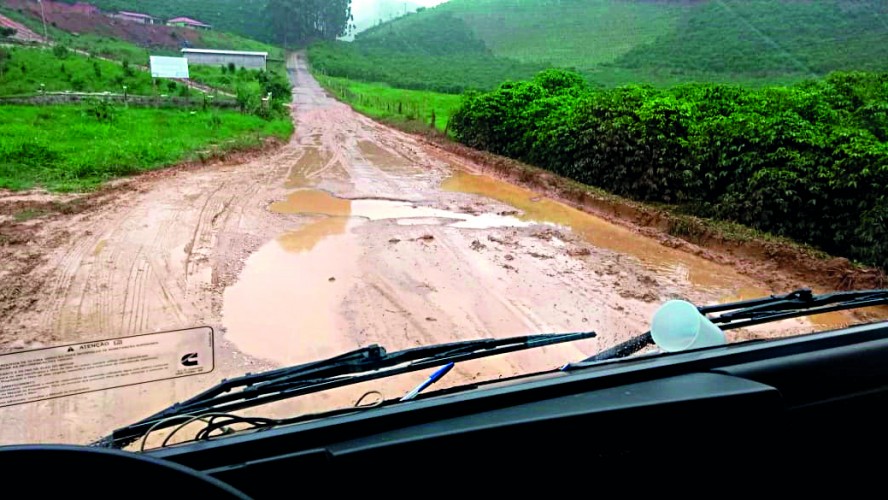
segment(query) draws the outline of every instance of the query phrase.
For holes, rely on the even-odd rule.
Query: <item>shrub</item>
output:
[[[62,44],[57,44],[53,46],[52,52],[54,56],[60,59],[65,59],[69,56],[69,51],[68,47]]]
[[[449,124],[456,138],[467,145],[528,161],[568,177],[633,199],[680,204],[688,213],[734,221],[821,247],[825,250],[888,268],[888,195],[888,107],[888,74],[845,73],[791,87],[750,90],[721,85],[690,85],[660,90],[638,85],[610,90],[589,89],[573,74],[548,70],[531,81],[504,84],[492,92],[468,94]]]
[[[89,101],[86,106],[86,112],[89,116],[93,117],[98,121],[102,123],[110,123],[115,120],[117,112],[116,108],[108,101],[100,99],[94,99],[96,100]]]
[[[261,107],[261,88],[259,84],[254,82],[241,84],[237,89],[236,98],[241,112],[249,114],[256,114]]]

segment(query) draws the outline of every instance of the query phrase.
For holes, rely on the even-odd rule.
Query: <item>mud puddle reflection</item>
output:
[[[298,230],[289,232],[266,244],[248,258],[237,282],[224,291],[223,322],[227,329],[225,336],[247,354],[285,364],[299,363],[331,356],[355,347],[343,344],[342,332],[346,327],[334,307],[341,302],[357,273],[359,248],[349,229],[362,221],[340,217],[325,217],[307,224]]]
[[[285,200],[271,204],[270,211],[313,217],[296,230],[285,233],[262,247],[248,258],[237,282],[224,292],[223,317],[227,338],[247,354],[285,364],[299,363],[331,356],[359,346],[347,345],[341,334],[348,326],[336,307],[343,303],[346,294],[357,278],[361,249],[350,229],[369,221],[392,220],[404,225],[425,224],[469,228],[523,227],[533,224],[515,217],[492,214],[473,215],[415,205],[408,202],[377,199],[342,199],[320,190],[301,190],[293,193]]]
[[[273,203],[270,207],[271,211],[284,214],[315,214],[336,217],[354,217],[374,221],[392,219],[403,225],[442,224],[458,228],[479,229],[514,227],[528,227],[536,222],[523,220],[516,217],[489,213],[481,214],[469,214],[417,205],[410,202],[378,199],[345,199],[336,197],[325,191],[313,190],[301,190],[293,193],[285,200]]]

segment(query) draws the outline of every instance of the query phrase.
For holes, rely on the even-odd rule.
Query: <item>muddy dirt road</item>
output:
[[[0,342],[5,350],[54,345],[211,324],[217,331],[217,370],[210,375],[143,385],[0,409],[0,443],[49,441],[83,443],[154,412],[224,378],[259,369],[308,361],[375,342],[393,349],[480,337],[502,337],[540,332],[598,331],[598,339],[464,364],[444,380],[448,384],[556,367],[643,332],[659,302],[679,296],[702,304],[770,292],[766,287],[727,268],[679,251],[519,187],[472,173],[478,167],[362,116],[327,96],[305,69],[304,63],[294,57],[296,135],[288,145],[239,164],[175,170],[130,181],[127,188],[109,194],[105,202],[74,216],[42,222],[31,243],[0,270],[4,288]],[[351,403],[368,388],[353,388],[257,413],[308,411]],[[393,398],[427,375],[421,374],[371,386]],[[782,333],[806,327],[799,321]]]

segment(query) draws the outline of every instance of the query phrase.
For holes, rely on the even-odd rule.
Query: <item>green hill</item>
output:
[[[875,0],[594,0],[453,0],[437,7],[410,14],[358,34],[354,42],[315,49],[312,56],[328,74],[343,76],[359,67],[375,68],[369,75],[350,75],[362,79],[370,76],[394,85],[404,84],[401,66],[422,56],[425,88],[440,89],[452,87],[449,77],[427,60],[439,58],[444,66],[455,58],[465,60],[465,87],[496,86],[472,73],[482,59],[488,67],[485,72],[511,79],[525,78],[529,67],[549,66],[574,68],[585,74],[592,82],[607,86],[641,82],[662,85],[693,81],[732,82],[756,85],[790,82],[839,70],[875,70],[888,67],[888,2]]]
[[[674,31],[683,13],[688,10],[686,5],[639,1],[605,0],[452,0],[435,8],[409,15],[359,34],[355,37],[359,42],[385,44],[388,39],[397,38],[401,32],[411,32],[421,37],[423,31],[434,30],[440,19],[452,16],[463,21],[465,25],[494,55],[524,62],[545,62],[564,67],[588,68],[600,63],[612,61],[638,46],[655,41],[657,37]]]

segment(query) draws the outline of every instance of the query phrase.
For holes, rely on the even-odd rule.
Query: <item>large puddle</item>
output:
[[[423,206],[404,201],[377,199],[346,199],[336,197],[327,192],[318,190],[300,190],[289,195],[286,200],[271,204],[270,210],[277,213],[288,214],[313,214],[339,218],[354,217],[373,221],[392,219],[403,225],[447,225],[458,228],[483,229],[509,227],[527,227],[535,222],[523,220],[516,217],[489,213],[481,214],[469,214]]]
[[[555,224],[569,228],[586,241],[593,245],[637,258],[642,264],[660,275],[667,275],[686,280],[699,289],[720,293],[720,302],[729,302],[765,296],[774,293],[783,293],[787,290],[769,290],[727,266],[721,265],[682,251],[667,247],[656,241],[555,200],[544,197],[533,191],[487,176],[458,170],[441,184],[444,190],[485,196],[509,205],[523,212],[516,217],[523,221]],[[820,327],[842,327],[853,321],[847,313],[838,312],[813,316],[808,319]]]
[[[357,271],[358,245],[348,232],[348,225],[355,222],[345,218],[325,218],[305,225],[298,230],[285,234],[263,246],[248,258],[236,284],[225,290],[223,314],[227,339],[235,343],[244,353],[284,364],[294,364],[331,356],[355,347],[343,343],[341,332],[348,330],[335,309],[341,301]]]
[[[520,209],[520,215],[503,215],[495,213],[471,214],[434,208],[403,201],[380,199],[342,199],[324,191],[307,189],[296,191],[269,208],[276,213],[301,215],[308,219],[300,228],[281,235],[250,256],[236,284],[225,290],[223,313],[228,338],[247,354],[286,364],[298,363],[333,355],[355,347],[340,334],[349,328],[337,308],[346,301],[349,288],[360,278],[358,260],[362,250],[351,229],[368,221],[391,220],[400,225],[447,225],[453,227],[478,229],[528,226],[534,224],[547,224],[568,228],[592,245],[633,257],[657,274],[678,283],[685,281],[725,302],[775,293],[730,268],[660,244],[653,240],[531,191],[487,176],[457,172],[441,185],[446,190],[484,196]],[[840,312],[812,317],[811,321],[821,328],[842,326],[852,321],[850,317]]]
[[[446,225],[463,228],[523,227],[533,224],[515,217],[492,214],[466,214],[416,205],[410,202],[376,199],[342,199],[320,190],[299,190],[269,207],[275,213],[315,216],[296,230],[285,233],[263,246],[248,258],[236,284],[225,290],[223,314],[227,338],[247,354],[285,364],[299,363],[334,355],[355,347],[346,343],[340,333],[349,328],[335,308],[345,300],[347,290],[357,279],[360,248],[350,229],[367,221],[394,220],[401,225]]]
[[[744,295],[760,295],[767,290],[754,287],[748,279],[726,267],[678,250],[666,247],[656,241],[557,201],[542,196],[530,190],[487,176],[457,171],[442,184],[443,190],[480,195],[503,202],[523,212],[518,218],[523,221],[554,224],[568,228],[592,245],[634,257],[659,274],[667,274],[686,279],[693,284],[707,290],[733,290]]]

